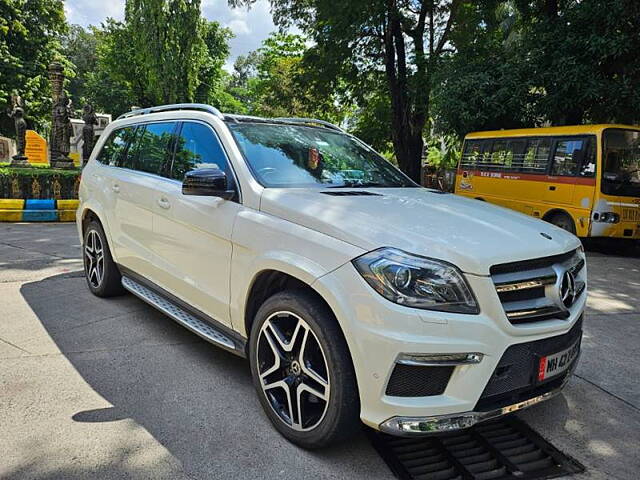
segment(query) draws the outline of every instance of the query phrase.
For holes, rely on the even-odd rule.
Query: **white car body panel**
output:
[[[450,194],[441,194],[419,188],[370,188],[366,190],[381,196],[333,196],[320,193],[321,189],[266,189],[262,197],[261,210],[345,241],[369,251],[381,247],[392,246],[414,254],[444,260],[457,266],[465,272],[488,276],[490,265],[547,256],[568,251],[579,246],[576,237],[552,225],[504,208]],[[552,241],[542,236],[541,232],[552,236]]]

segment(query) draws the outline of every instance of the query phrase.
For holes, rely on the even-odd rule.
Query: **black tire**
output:
[[[558,227],[563,229],[576,236],[576,227],[574,222],[572,218],[567,214],[562,212],[558,212],[553,214],[548,218],[548,222],[553,224]]]
[[[112,258],[103,228],[99,222],[93,220],[88,223],[83,234],[83,246],[82,246],[85,277],[88,287],[93,294],[99,297],[111,297],[121,295],[126,292],[121,283],[121,274]],[[102,268],[96,268],[96,264],[100,266],[100,252],[102,252],[101,262]]]
[[[294,290],[278,293],[266,300],[257,313],[250,332],[250,363],[253,382],[264,410],[276,429],[291,442],[305,449],[317,449],[348,439],[358,431],[361,425],[359,418],[360,406],[355,374],[347,345],[335,318],[327,306],[312,293],[304,290]],[[276,324],[279,332],[287,332],[286,323],[292,325],[301,319],[305,325],[299,332],[303,332],[308,328],[314,335],[303,336],[305,354],[299,356],[296,352],[298,340],[305,333],[301,333],[288,344],[293,344],[293,350],[289,355],[301,361],[307,369],[295,376],[293,363],[289,362],[288,373],[282,368],[269,375],[264,374],[275,366],[275,356],[270,348],[265,333],[273,334],[272,326]],[[303,413],[298,416],[299,422],[286,422],[287,414],[283,409],[276,411],[277,397],[286,398],[286,391],[283,386],[264,391],[260,369],[265,378],[264,383],[272,385],[270,378],[288,375],[279,383],[291,381],[288,391],[291,399],[301,391],[297,382],[311,385],[320,393],[328,394],[327,402],[304,391],[299,395],[304,406],[300,409]],[[314,376],[306,375],[310,371],[319,377],[326,376],[328,390],[323,390],[322,385],[314,380]],[[288,408],[289,418],[297,418],[293,408],[299,413],[297,405]],[[264,361],[265,355],[273,355],[273,361]],[[284,367],[286,360],[282,357],[280,364]],[[285,341],[286,335],[280,338]],[[322,359],[326,368],[322,366]],[[324,413],[319,413],[322,408]]]

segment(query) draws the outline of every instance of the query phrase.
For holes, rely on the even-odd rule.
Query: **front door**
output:
[[[555,141],[554,149],[551,159],[551,169],[544,196],[545,202],[556,205],[571,205],[573,201],[575,185],[575,178],[578,173],[580,159],[584,157],[584,153],[588,141],[584,138],[560,138]]]
[[[229,309],[230,291],[229,286],[232,249],[231,237],[234,220],[242,206],[235,200],[226,201],[216,197],[183,196],[181,186],[184,174],[192,169],[215,166],[225,171],[230,185],[235,185],[234,177],[226,155],[213,128],[207,124],[194,121],[185,121],[177,138],[177,146],[171,171],[171,180],[167,180],[157,195],[154,216],[155,250],[158,260],[158,269],[162,274],[159,284],[174,295],[216,320],[227,325],[231,325]]]

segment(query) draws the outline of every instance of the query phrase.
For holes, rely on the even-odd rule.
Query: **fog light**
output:
[[[478,423],[478,419],[477,415],[472,414],[470,415],[465,415],[437,418],[428,418],[395,417],[388,420],[379,426],[381,431],[397,435],[423,433],[434,433],[452,431],[468,428]]]
[[[415,366],[454,366],[480,363],[483,357],[483,353],[464,353],[442,354],[401,353],[395,361],[400,364]]]

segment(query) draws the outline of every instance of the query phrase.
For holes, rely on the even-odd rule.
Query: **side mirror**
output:
[[[182,188],[183,195],[209,196],[218,197],[229,200],[235,197],[236,193],[236,189],[229,189],[227,177],[225,172],[216,168],[202,168],[187,172],[183,181]]]

